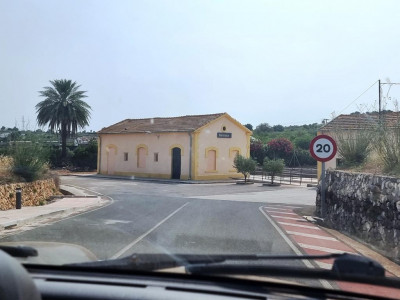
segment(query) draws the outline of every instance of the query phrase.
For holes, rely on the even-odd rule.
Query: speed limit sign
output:
[[[333,139],[333,138],[327,135],[319,135],[312,140],[310,144],[310,153],[312,157],[318,161],[325,162],[331,160],[335,156],[337,151],[337,147],[336,143]]]

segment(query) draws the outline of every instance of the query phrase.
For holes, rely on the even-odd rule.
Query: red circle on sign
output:
[[[311,141],[309,149],[310,151],[311,156],[318,161],[325,162],[331,160],[336,155],[337,151],[337,147],[336,143],[333,138],[327,135],[318,135]],[[327,157],[326,158],[320,157],[314,151],[314,144],[320,140],[321,139],[325,139],[329,140],[332,144],[333,150],[331,154]]]

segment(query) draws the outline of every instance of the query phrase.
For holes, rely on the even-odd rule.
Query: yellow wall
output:
[[[146,134],[138,133],[136,134],[101,134],[100,165],[99,173],[103,174],[107,174],[109,166],[107,166],[107,157],[109,154],[109,148],[115,146],[117,149],[115,157],[114,175],[123,174],[132,176],[134,175],[142,177],[152,177],[152,174],[163,174],[163,178],[167,176],[171,177],[171,170],[172,158],[170,150],[172,146],[180,146],[182,150],[181,163],[181,178],[189,177],[189,133],[158,133]],[[138,168],[137,163],[137,148],[147,146],[147,154],[145,160],[146,168]],[[154,153],[158,153],[158,162],[154,162]],[[128,153],[128,161],[124,161],[124,153]]]
[[[249,157],[251,132],[229,116],[224,114],[223,116],[211,122],[192,133],[185,132],[181,133],[154,133],[146,134],[142,133],[132,134],[100,134],[100,139],[98,165],[98,172],[102,174],[110,174],[110,169],[114,175],[161,178],[171,178],[172,154],[172,147],[179,147],[181,151],[181,179],[206,180],[236,178],[243,177],[233,169],[233,162],[234,158],[231,154],[233,150],[239,151],[241,155]],[[216,170],[207,170],[207,150],[216,150]],[[137,163],[138,147],[145,147],[147,154],[145,160],[145,168],[138,168]],[[232,138],[217,138],[217,132],[232,133]],[[154,162],[154,155],[157,151],[158,155],[158,162]],[[128,153],[128,161],[124,161],[124,153]],[[190,151],[190,138],[192,138],[192,151]],[[191,160],[191,174],[189,174],[189,166]],[[108,166],[108,164],[114,163],[114,167]],[[110,159],[109,155],[115,155]]]
[[[227,116],[224,116],[211,122],[199,130],[196,140],[196,163],[194,179],[219,179],[237,177],[241,178],[241,175],[233,171],[233,161],[234,157],[230,154],[233,149],[237,149],[244,156],[249,157],[250,137],[251,133],[247,131],[241,126],[236,123],[233,119]],[[207,150],[211,150],[216,150],[217,155],[216,162],[216,171],[211,171],[207,170]],[[232,133],[232,138],[217,138],[217,132]],[[225,131],[223,131],[223,127],[225,127]]]

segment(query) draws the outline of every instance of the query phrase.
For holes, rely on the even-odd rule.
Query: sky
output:
[[[90,125],[84,129],[96,131],[128,118],[168,117],[226,112],[243,124],[297,125],[317,123],[342,113],[378,110],[378,78],[384,83],[400,83],[400,1],[378,0],[341,1],[233,0],[126,0],[0,0],[0,126],[34,130],[38,129],[35,106],[41,99],[38,92],[55,79],[69,79],[77,82],[88,96],[85,100],[92,107]],[[396,109],[396,101],[400,94],[400,85],[382,85],[383,104],[388,109]]]

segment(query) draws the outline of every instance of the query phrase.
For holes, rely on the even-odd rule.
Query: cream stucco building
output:
[[[186,116],[169,118],[129,119],[125,120],[105,128],[99,131],[98,173],[102,174],[158,178],[167,178],[189,180],[207,180],[233,178],[238,178],[242,176],[233,167],[234,157],[239,154],[249,157],[250,153],[250,137],[252,132],[226,113]]]

